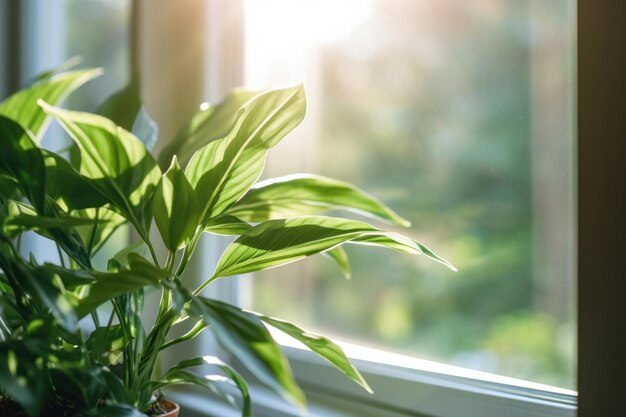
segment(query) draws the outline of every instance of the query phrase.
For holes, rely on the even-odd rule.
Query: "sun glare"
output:
[[[289,74],[301,74],[300,68],[294,68],[305,61],[315,47],[324,44],[335,42],[346,36],[359,25],[365,23],[373,13],[374,0],[245,0],[245,35],[247,72],[246,77],[247,84],[255,84],[256,80],[264,78],[253,72],[268,62],[279,63],[290,66]],[[287,63],[285,57],[290,57]]]

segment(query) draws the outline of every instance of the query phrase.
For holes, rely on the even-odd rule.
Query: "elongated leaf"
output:
[[[205,230],[207,232],[220,235],[240,235],[244,233],[253,226],[233,216],[227,215],[222,215],[212,219],[206,223]]]
[[[159,154],[158,161],[163,170],[166,170],[175,154],[184,168],[188,161],[196,150],[212,141],[225,136],[231,128],[235,121],[235,117],[240,107],[247,101],[259,93],[257,92],[238,89],[229,93],[222,102],[216,105],[203,104],[188,122]]]
[[[39,212],[43,212],[45,188],[45,167],[42,154],[31,135],[15,122],[3,116],[0,116],[0,140],[2,144],[2,151],[0,154],[0,173],[7,175],[15,179],[19,185],[24,195],[26,195]]]
[[[99,108],[97,113],[111,120],[119,126],[134,134],[138,138],[142,141],[148,150],[152,149],[156,142],[158,137],[158,126],[150,116],[145,108],[142,104],[140,96],[140,83],[138,77],[134,77],[128,85],[121,90],[111,95]]]
[[[218,395],[223,396],[223,392],[219,388],[219,386],[214,386],[213,383],[218,381],[222,378],[210,378],[215,376],[204,377],[198,380],[199,377],[193,374],[179,372],[185,369],[205,365],[215,366],[221,369],[236,386],[239,390],[242,396],[243,403],[242,408],[242,417],[247,417],[251,416],[251,406],[248,385],[241,375],[228,365],[216,357],[210,356],[202,356],[204,357],[195,358],[182,361],[175,366],[169,369],[159,381],[155,383],[153,389],[157,389],[167,385],[178,383],[190,383],[206,387],[217,393]]]
[[[129,341],[125,336],[120,324],[105,326],[96,328],[85,342],[85,345],[92,359],[104,365],[108,366],[114,364],[122,355],[122,351],[127,345]]]
[[[403,251],[404,247],[404,243],[391,240],[386,236],[374,235],[366,235],[353,239],[350,243],[365,245],[378,246],[383,245],[396,250]],[[457,268],[442,258],[437,255],[431,250],[419,242],[413,240],[413,242],[418,248],[420,253],[437,262],[442,264],[451,270],[456,272]]]
[[[40,266],[34,266],[34,268],[41,268],[46,270],[50,273],[57,275],[63,283],[63,286],[68,290],[72,290],[81,285],[86,285],[91,284],[95,281],[95,277],[90,272],[77,269],[73,269],[62,267],[58,265],[49,263],[46,263]]]
[[[341,246],[338,246],[323,253],[323,254],[334,261],[340,269],[342,273],[346,279],[351,279],[351,273],[348,255],[345,251]]]
[[[37,365],[37,358],[24,349],[22,345],[14,342],[0,342],[0,387],[2,387],[2,392],[12,398],[32,417],[38,416],[43,405],[48,386],[46,375],[40,365]]]
[[[41,149],[45,164],[46,184],[46,193],[56,199],[70,210],[77,210],[81,209],[102,207],[107,201],[105,197],[95,188],[89,180],[83,177],[73,168],[69,162],[59,155],[49,151]]]
[[[80,173],[87,178],[93,180],[91,184],[106,197],[116,210],[134,224],[145,231],[151,218],[151,199],[161,178],[160,171],[156,163],[143,144],[133,135],[107,119],[93,114],[69,111],[53,107],[40,100],[42,108],[57,119],[79,147],[81,152],[81,160]]]
[[[77,319],[76,314],[68,298],[54,283],[55,275],[48,270],[31,266],[17,257],[9,242],[0,240],[0,267],[6,275],[16,293],[25,294],[31,300],[31,310],[37,312],[50,311],[59,324],[70,332],[75,332],[77,325]]]
[[[89,253],[93,255],[102,247],[113,233],[121,226],[126,223],[126,219],[115,212],[107,208],[108,204],[106,207],[94,208],[90,208],[74,211],[75,216],[93,221],[96,224],[89,226],[78,227],[77,230],[86,246]]]
[[[77,231],[73,228],[48,228],[47,231],[55,242],[71,257],[83,268],[88,270],[91,269],[91,260],[86,248]],[[51,198],[47,198],[44,207],[44,215],[57,218],[68,217],[65,211]]]
[[[155,194],[153,210],[156,224],[166,247],[173,252],[185,246],[193,236],[198,224],[199,214],[193,189],[174,156],[171,166],[163,176]]]
[[[82,298],[78,301],[77,312],[80,319],[91,312],[101,304],[117,296],[128,293],[147,286],[157,286],[161,280],[165,279],[167,275],[166,272],[154,266],[140,257],[131,257],[130,265],[130,269],[112,273],[92,272],[95,282],[87,287],[89,292]]]
[[[372,390],[361,375],[351,363],[341,348],[336,344],[327,338],[305,330],[291,323],[259,314],[259,316],[264,322],[301,342],[313,351],[331,363],[338,369],[351,379],[372,394]]]
[[[152,381],[148,387],[152,392],[163,387],[175,385],[188,384],[194,385],[208,389],[220,398],[228,402],[231,406],[236,407],[237,405],[233,396],[226,392],[224,384],[229,383],[229,379],[221,375],[207,375],[201,376],[186,370],[172,370],[157,381]]]
[[[222,213],[248,190],[260,176],[264,165],[267,150],[277,144],[281,139],[301,122],[304,117],[306,106],[304,88],[300,86],[263,93],[247,101],[239,111],[233,127],[225,137],[209,143],[194,154],[185,171],[195,191],[201,210],[201,221],[205,222]]]
[[[211,328],[222,347],[233,354],[258,378],[273,389],[290,402],[302,407],[306,402],[303,394],[296,384],[287,361],[278,346],[262,323],[258,316],[225,303],[200,297],[192,297],[189,309],[190,315],[203,317],[210,324]]]
[[[49,119],[44,111],[39,107],[38,102],[40,99],[53,105],[59,104],[72,92],[88,81],[100,75],[102,71],[98,69],[87,69],[67,72],[51,76],[50,78],[45,78],[29,87],[21,90],[11,96],[0,104],[0,114],[12,119],[31,132],[36,140],[40,140],[49,121]]]
[[[341,244],[363,237],[379,237],[375,244],[401,251],[416,254],[421,253],[418,246],[410,239],[396,233],[385,232],[363,222],[339,218],[316,216],[305,216],[291,219],[271,220],[261,223],[250,229],[228,247],[219,261],[212,279],[219,277],[252,272],[293,262],[308,256],[329,250]]]
[[[0,174],[0,203],[4,203],[9,200],[15,198],[15,194],[18,188],[18,184],[16,180],[11,176],[4,174]]]
[[[93,224],[94,220],[68,216],[64,217],[54,217],[38,216],[32,208],[22,203],[10,201],[8,205],[8,215],[3,222],[3,227],[4,233],[8,236],[14,236],[28,230],[32,230],[45,231],[52,228],[64,229],[84,225]],[[43,236],[49,236],[45,232]]]
[[[133,256],[138,255],[146,259],[150,256],[148,246],[143,242],[139,241],[132,244],[130,244],[119,250],[112,258],[114,260],[124,267],[129,267],[130,260]]]
[[[308,174],[298,174],[268,180],[257,184],[240,200],[228,210],[228,214],[234,215],[245,221],[258,222],[273,219],[315,214],[338,209],[347,210],[403,226],[409,226],[410,222],[402,218],[374,197],[348,183],[320,176]]]
[[[58,74],[69,71],[80,65],[82,61],[80,56],[73,56],[68,59],[58,66],[48,70],[45,70],[37,74],[26,82],[26,86],[30,86],[34,85],[39,82],[47,80]]]

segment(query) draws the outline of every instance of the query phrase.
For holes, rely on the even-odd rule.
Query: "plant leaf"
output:
[[[18,184],[16,180],[11,176],[4,174],[0,174],[0,203],[4,203],[13,198],[14,198],[16,190],[18,189]]]
[[[402,218],[374,197],[348,183],[325,177],[308,174],[296,174],[264,181],[256,185],[232,207],[228,210],[228,214],[234,215],[245,221],[258,222],[273,219],[315,214],[337,209],[346,210],[382,220],[402,226],[409,226],[410,222]]]
[[[40,100],[42,108],[57,119],[80,148],[81,156],[80,174],[92,181],[92,185],[105,196],[116,210],[143,231],[147,231],[151,216],[151,199],[161,178],[160,171],[156,163],[143,144],[131,133],[119,127],[106,118],[93,114],[69,111],[53,107]]]
[[[362,376],[351,363],[341,348],[329,339],[303,329],[291,323],[281,320],[265,316],[257,313],[264,322],[301,342],[313,351],[331,363],[338,369],[370,393],[373,392]]]
[[[73,228],[77,226],[93,224],[95,220],[69,216],[59,217],[52,217],[40,216],[30,207],[25,204],[13,201],[9,201],[7,209],[9,214],[3,221],[3,230],[6,235],[11,237],[28,230],[36,230],[44,236],[49,237],[45,230],[53,228],[62,229]]]
[[[67,206],[68,210],[76,210],[90,208],[102,207],[107,201],[103,195],[93,187],[92,183],[87,179],[83,177],[73,168],[69,162],[59,155],[47,150],[41,150],[44,159],[46,180],[46,193],[56,199],[61,201],[63,205]]]
[[[93,311],[101,304],[117,296],[131,292],[149,285],[153,286],[157,286],[159,282],[167,277],[166,272],[154,266],[140,256],[134,257],[129,257],[130,265],[130,269],[112,273],[93,272],[94,283],[86,287],[89,291],[79,301],[76,309],[79,319]]]
[[[304,88],[300,85],[295,87],[270,91],[256,96],[245,103],[238,112],[234,125],[224,138],[211,142],[196,152],[191,159],[185,171],[195,191],[201,212],[200,218],[203,223],[220,214],[236,201],[251,187],[261,174],[265,161],[267,150],[277,144],[281,139],[301,122],[305,115],[306,103]]]
[[[40,310],[49,310],[59,324],[61,326],[71,332],[75,331],[77,327],[77,319],[76,314],[68,298],[54,283],[55,275],[49,270],[29,265],[16,255],[10,244],[2,239],[0,242],[0,267],[9,279],[14,290],[21,293],[26,293],[35,306],[35,311]]]
[[[318,216],[305,216],[289,219],[271,220],[258,224],[242,235],[227,248],[219,261],[212,279],[219,277],[252,272],[293,262],[308,256],[329,250],[341,244],[361,238],[376,237],[376,241],[363,242],[387,247],[401,251],[416,254],[421,253],[419,247],[410,239],[396,233],[383,231],[363,222],[347,219]]]
[[[240,235],[244,233],[253,226],[233,216],[227,215],[221,215],[207,222],[204,230],[207,232],[220,235]]]
[[[65,72],[45,78],[29,87],[22,89],[0,103],[0,114],[12,119],[31,132],[36,141],[40,140],[50,119],[37,103],[40,99],[53,105],[59,104],[70,94],[86,82],[98,76],[103,72],[99,69],[86,69]]]
[[[244,103],[259,93],[259,92],[236,89],[229,93],[220,104],[214,105],[203,104],[190,120],[177,134],[159,154],[158,161],[164,171],[171,162],[173,155],[177,156],[184,168],[196,150],[210,142],[226,135],[234,123],[237,112]]]
[[[174,155],[170,167],[163,177],[157,189],[153,202],[154,206],[153,210],[156,224],[166,247],[173,252],[185,246],[193,236],[198,225],[198,213],[196,201],[192,186],[186,178]]]
[[[145,108],[142,104],[140,96],[140,87],[138,77],[134,77],[129,84],[119,91],[111,95],[100,107],[97,111],[97,113],[111,120],[119,126],[132,133],[144,143],[145,147],[150,151],[154,146],[158,137],[158,126],[150,116]]]
[[[93,255],[102,247],[113,233],[121,226],[126,223],[126,219],[115,212],[105,207],[89,208],[75,211],[74,215],[81,218],[92,220],[95,224],[91,226],[78,227],[77,230],[84,242],[86,242],[88,252]]]
[[[34,85],[39,82],[47,80],[58,74],[69,71],[82,63],[82,60],[80,56],[72,56],[65,61],[59,65],[51,69],[43,71],[37,74],[26,82],[26,86],[30,86]]]
[[[21,344],[6,342],[0,342],[0,387],[2,387],[2,392],[12,398],[32,417],[38,416],[43,405],[48,387],[46,375],[41,368],[37,366],[36,357],[23,348]]]
[[[99,362],[105,366],[109,366],[115,363],[122,356],[122,351],[130,341],[125,336],[120,324],[114,324],[114,325],[98,327],[90,334],[89,338],[85,341],[85,345],[92,359]]]
[[[20,125],[8,118],[0,115],[0,137],[2,141],[2,151],[0,154],[0,173],[8,175],[17,181],[23,194],[26,195],[39,212],[43,212],[44,206],[45,184],[45,167],[43,157],[40,150],[29,133],[23,129]]]
[[[351,279],[351,273],[348,255],[345,251],[342,246],[338,246],[334,248],[322,253],[322,254],[326,256],[335,262],[340,269],[342,273],[346,279]]]
[[[296,405],[303,407],[305,403],[304,395],[295,382],[288,363],[278,346],[262,323],[258,316],[241,310],[231,305],[215,300],[192,296],[190,305],[188,309],[190,315],[202,317],[206,320],[221,346],[232,354],[239,360],[262,382],[269,386],[286,399]]]
[[[219,387],[212,385],[221,378],[203,378],[196,375],[181,371],[188,368],[204,365],[211,365],[220,368],[237,387],[241,393],[243,402],[242,409],[242,417],[251,417],[251,406],[248,385],[241,375],[228,365],[215,356],[204,356],[202,357],[184,360],[175,366],[169,369],[159,381],[155,382],[155,389],[176,383],[190,383],[202,386],[210,389],[230,402],[229,396],[224,396]],[[199,382],[198,378],[202,379]]]

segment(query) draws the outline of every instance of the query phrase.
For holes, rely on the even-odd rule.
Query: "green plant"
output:
[[[305,344],[365,389],[370,389],[336,343],[289,323],[200,295],[215,280],[283,265],[319,253],[326,253],[349,275],[349,264],[341,244],[375,245],[413,254],[422,254],[453,268],[420,243],[397,233],[385,231],[360,221],[319,215],[330,210],[347,210],[405,227],[408,223],[376,199],[347,183],[312,175],[290,176],[258,183],[268,151],[303,120],[307,103],[302,85],[259,93],[236,90],[221,103],[198,111],[155,160],[149,151],[156,138],[156,127],[141,106],[134,85],[113,96],[99,110],[104,116],[55,108],[67,94],[99,73],[96,69],[47,74],[0,104],[0,138],[3,150],[0,160],[0,196],[3,205],[0,250],[3,340],[0,344],[0,388],[33,417],[46,405],[71,400],[74,415],[122,415],[139,415],[154,402],[154,393],[169,384],[196,384],[210,389],[228,399],[219,379],[196,376],[189,368],[212,364],[240,389],[243,417],[251,415],[247,384],[235,370],[215,357],[188,358],[163,373],[156,370],[160,351],[186,341],[209,329],[224,349],[240,361],[257,378],[296,405],[304,406],[305,400],[280,349],[265,326],[276,328]],[[220,258],[213,275],[196,288],[188,288],[182,277],[203,233],[237,236]],[[59,249],[59,264],[41,263],[19,256],[20,236],[29,229],[53,241]],[[108,261],[106,271],[94,268],[93,258],[120,226],[129,224],[141,241],[123,248]],[[78,152],[70,159],[39,146],[49,118],[55,118],[71,138]],[[154,287],[162,293],[153,327],[146,329],[141,319],[145,287]],[[167,251],[162,257],[149,233],[153,220]],[[90,315],[96,329],[85,339],[77,322]],[[171,338],[170,329],[187,324],[190,329],[183,337]],[[106,322],[100,322],[97,309],[105,303],[112,307]],[[30,352],[36,338],[42,349]],[[68,395],[70,385],[79,395]]]

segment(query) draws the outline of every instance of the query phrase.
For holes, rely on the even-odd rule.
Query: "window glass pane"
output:
[[[313,172],[350,181],[376,195],[413,223],[408,233],[435,250],[458,267],[457,274],[425,259],[366,247],[348,247],[354,278],[345,281],[333,264],[322,256],[262,273],[250,280],[253,309],[286,318],[342,339],[479,370],[567,388],[575,388],[574,151],[573,110],[574,1],[464,0],[392,0],[314,1],[247,0],[246,5],[246,84],[260,88],[305,81],[310,98],[306,122],[270,155],[266,178],[297,172]]]
[[[66,0],[66,37],[65,52],[66,58],[79,57],[83,67],[99,67],[105,70],[103,74],[80,88],[69,97],[67,107],[72,109],[95,112],[102,103],[113,93],[123,88],[128,81],[129,71],[129,48],[128,50],[130,0]],[[98,253],[94,260],[96,267],[106,270],[108,260],[128,242],[129,231],[127,227],[120,227]],[[58,134],[67,135],[60,128]],[[70,139],[66,136],[66,143],[72,143]]]
[[[130,4],[130,0],[66,0],[66,57],[80,57],[84,66],[104,68],[104,74],[77,91],[71,96],[69,107],[90,111],[95,111],[100,104],[113,92],[122,88],[127,80],[128,74],[128,36]]]

